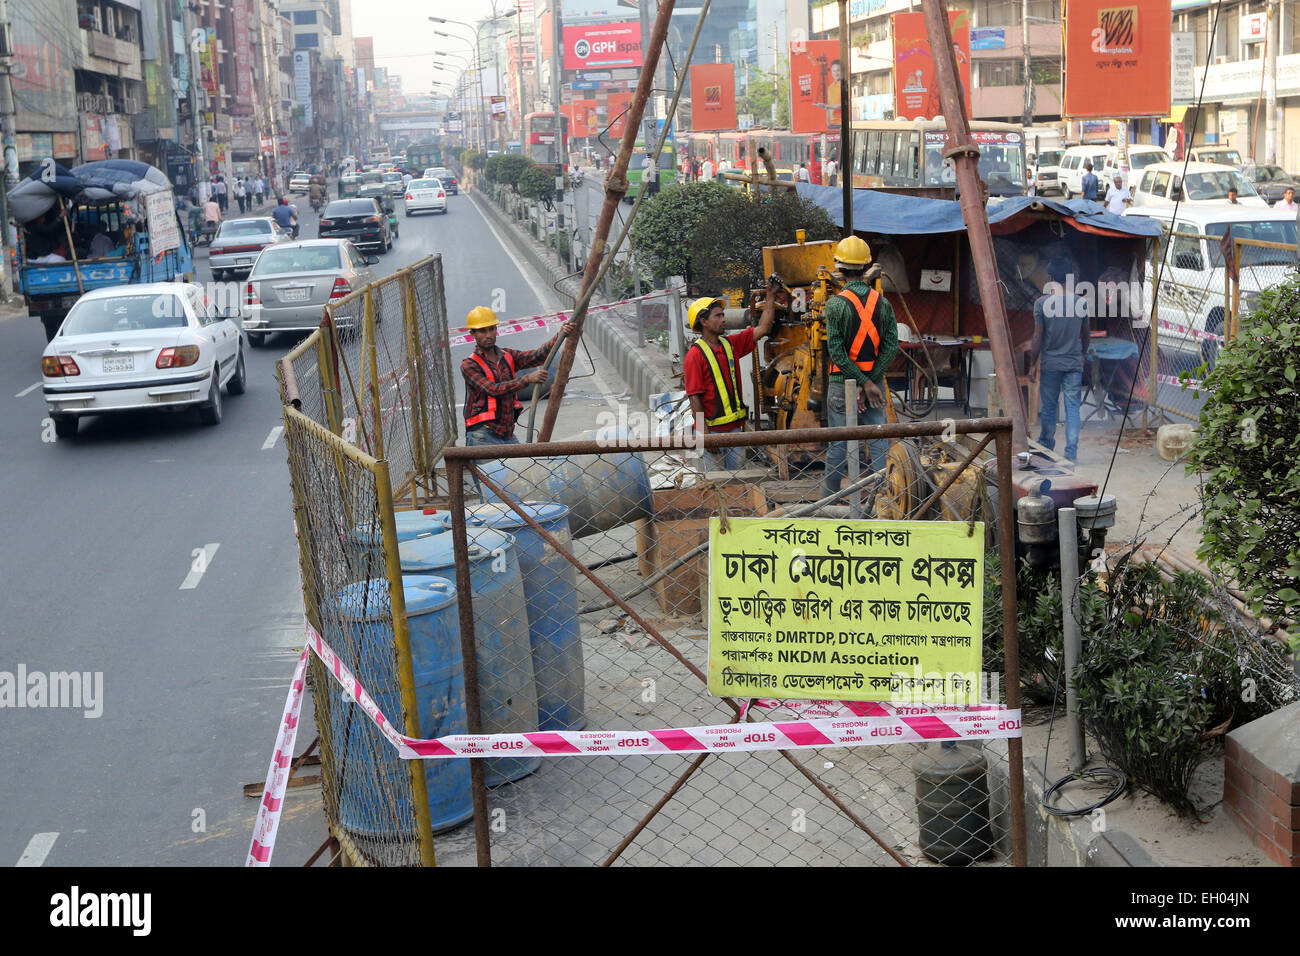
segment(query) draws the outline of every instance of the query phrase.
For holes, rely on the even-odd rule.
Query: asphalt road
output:
[[[1,862],[31,865],[239,865],[247,852],[257,802],[242,796],[242,785],[264,779],[302,633],[302,604],[284,444],[272,364],[296,339],[277,335],[261,350],[246,348],[249,392],[226,400],[224,421],[214,429],[198,425],[194,412],[136,414],[83,420],[77,437],[54,441],[38,382],[44,337],[38,320],[25,316],[0,321],[0,491],[8,513],[0,569],[9,597],[0,625],[0,673],[74,671],[102,674],[101,715],[88,718],[81,709],[0,709]],[[400,219],[401,235],[378,268],[385,275],[433,251],[444,255],[447,303],[453,328],[476,304],[497,304],[503,317],[535,315],[555,307],[543,285],[525,276],[467,196],[451,197],[449,215]],[[299,866],[325,838],[318,790],[290,792],[274,862]],[[556,437],[593,427],[609,393],[600,378],[575,379]],[[501,344],[526,349],[546,340],[541,331],[502,337]],[[300,196],[303,237],[315,236],[315,216]],[[198,280],[210,281],[205,250],[198,250]],[[311,739],[311,726],[303,726],[297,751]],[[453,357],[457,366],[468,350],[462,345]]]

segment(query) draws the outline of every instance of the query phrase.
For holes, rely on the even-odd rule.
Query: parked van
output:
[[[1173,207],[1176,202],[1185,206],[1212,204],[1218,206],[1230,205],[1227,199],[1228,189],[1236,187],[1240,206],[1267,208],[1267,203],[1245,176],[1232,167],[1219,164],[1174,161],[1153,164],[1146,167],[1133,190],[1133,206],[1138,207]]]
[[[1218,165],[1228,165],[1239,169],[1244,165],[1250,163],[1250,159],[1244,158],[1238,149],[1231,147],[1219,145],[1193,147],[1188,151],[1191,162],[1210,163]]]
[[[1029,185],[1033,187],[1036,195],[1045,195],[1055,192],[1059,193],[1061,188],[1060,179],[1060,163],[1066,151],[1065,147],[1054,147],[1050,148],[1041,148],[1039,152],[1029,157],[1030,181]]]
[[[1117,173],[1121,172],[1119,165],[1119,150],[1117,146],[1097,145],[1082,145],[1067,149],[1062,159],[1058,177],[1064,199],[1069,199],[1081,196],[1085,159],[1093,162],[1093,172],[1099,178],[1098,201],[1104,201]],[[1124,181],[1130,188],[1139,171],[1153,163],[1173,161],[1171,155],[1161,147],[1148,144],[1133,144],[1128,149],[1129,174]]]
[[[1173,207],[1130,207],[1124,215],[1147,217],[1160,221],[1164,232],[1159,260],[1164,259],[1159,301],[1157,340],[1161,350],[1184,356],[1174,367],[1189,367],[1187,358],[1213,366],[1222,344],[1214,337],[1223,335],[1225,323],[1225,261],[1221,238],[1230,231],[1231,237],[1294,245],[1297,241],[1297,216],[1253,206],[1213,205],[1184,205],[1179,208],[1176,222]],[[1276,284],[1280,276],[1297,265],[1295,253],[1285,249],[1244,246],[1239,277],[1241,322],[1246,322],[1263,289]],[[1145,315],[1151,315],[1151,275],[1144,284]]]

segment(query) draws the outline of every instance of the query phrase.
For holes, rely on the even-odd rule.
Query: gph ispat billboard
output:
[[[615,22],[563,27],[564,70],[581,70],[614,67],[640,67],[643,63],[640,22]]]

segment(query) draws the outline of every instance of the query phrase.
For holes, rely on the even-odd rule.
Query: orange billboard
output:
[[[842,65],[839,58],[839,43],[836,39],[790,43],[790,93],[792,128],[795,133],[810,133],[838,131],[841,125],[840,84]]]
[[[893,14],[895,118],[901,120],[932,119],[943,112],[924,14],[919,12]],[[948,15],[967,118],[972,114],[971,95],[970,19],[967,11],[949,11]]]
[[[696,131],[735,130],[737,125],[735,98],[735,65],[731,63],[692,65],[690,69],[691,97],[691,127]]]
[[[611,92],[608,96],[608,104],[609,126],[608,137],[613,140],[620,140],[624,132],[628,110],[633,97],[633,93],[625,93]]]
[[[1123,0],[1122,6],[1111,0],[1069,0],[1065,31],[1065,114],[1071,118],[1165,116],[1170,108],[1171,50],[1171,0]]]

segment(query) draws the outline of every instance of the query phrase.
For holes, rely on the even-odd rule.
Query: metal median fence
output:
[[[1179,231],[1153,244],[1150,275],[1158,278],[1141,367],[1148,395],[1147,407],[1158,415],[1176,421],[1197,421],[1207,395],[1203,379],[1249,318],[1261,293],[1296,273],[1300,246],[1230,235],[1226,237]]]

